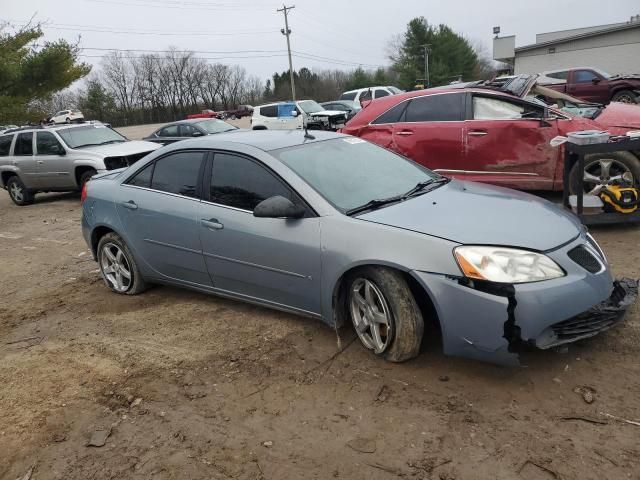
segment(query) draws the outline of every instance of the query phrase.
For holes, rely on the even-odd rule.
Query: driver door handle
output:
[[[122,206],[128,209],[132,210],[136,210],[138,207],[136,203],[132,200],[128,200],[130,201],[124,202],[123,201]]]
[[[398,131],[397,135],[404,136],[410,136],[414,134],[415,133],[413,131],[405,130],[399,132]]]
[[[37,160],[37,163],[40,164],[44,164],[44,161],[40,160]]]
[[[468,134],[470,136],[484,136],[488,134],[488,132],[481,130],[471,130],[473,131],[469,131]]]
[[[224,225],[214,218],[212,218],[208,220],[201,220],[201,224],[206,227],[210,230],[222,230],[224,227]]]

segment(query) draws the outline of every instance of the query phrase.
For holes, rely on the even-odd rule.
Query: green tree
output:
[[[46,114],[33,107],[34,102],[48,99],[55,93],[62,90],[89,73],[90,65],[77,62],[79,48],[63,40],[48,42],[38,49],[32,44],[44,35],[39,27],[26,27],[14,33],[6,32],[5,26],[0,29],[0,123],[17,123],[41,118]]]
[[[97,80],[90,80],[87,84],[86,92],[81,97],[79,106],[87,118],[95,118],[107,121],[112,121],[111,117],[116,109],[116,105],[115,98],[111,94],[107,92],[103,85]]]
[[[425,55],[424,45],[428,45],[429,73],[429,85],[433,86],[447,84],[460,77],[466,80],[472,79],[477,71],[478,57],[468,40],[457,34],[446,25],[441,24],[436,27],[429,24],[423,16],[411,20],[395,51],[391,56],[395,70],[399,73],[400,87],[411,90],[417,83],[423,83]]]

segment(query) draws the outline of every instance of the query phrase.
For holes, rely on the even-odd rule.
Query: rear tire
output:
[[[613,95],[612,101],[617,102],[633,104],[640,103],[640,98],[636,95],[635,95],[633,91],[627,90],[621,90]]]
[[[29,190],[25,186],[18,176],[12,176],[8,181],[6,185],[11,199],[16,205],[20,206],[24,206],[29,205],[33,203],[35,195]]]
[[[70,118],[67,117],[65,120],[66,125],[67,124],[70,124],[71,122]]]
[[[416,357],[419,353],[424,330],[423,318],[419,307],[406,281],[400,272],[384,267],[367,267],[357,271],[347,281],[348,288],[347,295],[348,306],[353,325],[362,344],[377,355],[391,362],[402,362]]]
[[[104,235],[99,241],[97,251],[97,256],[101,274],[105,283],[109,289],[118,294],[131,295],[135,295],[141,293],[148,288],[148,285],[140,273],[133,255],[123,239],[117,233],[112,232]]]

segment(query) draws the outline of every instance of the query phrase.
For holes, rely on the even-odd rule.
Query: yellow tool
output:
[[[608,185],[606,188],[600,191],[599,195],[605,206],[605,211],[624,213],[632,213],[636,211],[640,202],[640,190],[636,188],[617,185]]]

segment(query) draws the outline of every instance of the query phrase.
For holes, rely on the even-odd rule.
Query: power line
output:
[[[200,4],[192,2],[159,2],[152,0],[142,0],[142,3],[134,2],[130,0],[126,1],[110,0],[84,0],[91,3],[98,3],[120,5],[130,7],[161,8],[187,10],[222,11],[232,12],[235,11],[254,11],[257,9],[266,9],[271,7],[261,6],[241,6],[226,4]]]
[[[58,27],[50,25],[43,25],[42,29],[50,29],[68,31],[70,31],[101,33],[133,35],[147,35],[170,36],[225,36],[248,35],[253,35],[274,34],[274,30],[256,31],[215,32],[162,32],[114,30],[97,28],[93,29],[81,27],[75,27],[71,28],[65,27]]]

